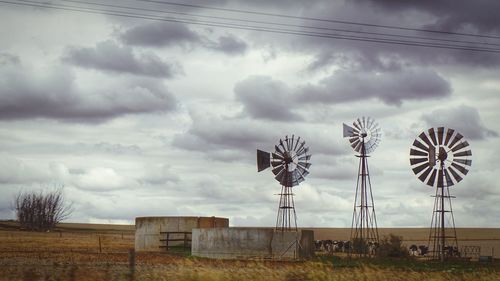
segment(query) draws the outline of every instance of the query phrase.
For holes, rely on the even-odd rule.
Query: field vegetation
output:
[[[128,250],[134,247],[133,226],[110,226],[66,224],[61,225],[51,232],[40,233],[17,230],[15,223],[0,223],[0,280],[206,280],[210,281],[227,280],[272,280],[298,281],[303,280],[375,280],[385,281],[398,280],[411,281],[434,280],[438,281],[451,280],[500,280],[500,264],[486,264],[463,262],[454,262],[443,264],[436,262],[426,262],[410,258],[396,259],[387,258],[381,259],[351,259],[335,256],[318,256],[315,260],[294,262],[262,261],[226,261],[195,258],[186,253],[180,254],[136,254],[136,267],[128,267]]]

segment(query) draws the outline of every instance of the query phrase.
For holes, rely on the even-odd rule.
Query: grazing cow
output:
[[[315,243],[315,250],[319,252],[325,252],[328,254],[332,254],[336,252],[348,252],[350,251],[352,246],[352,242],[350,241],[327,240],[326,240],[315,240],[314,245]],[[369,250],[371,254],[375,253],[379,245],[375,242],[370,242],[369,245]]]
[[[322,252],[326,252],[329,254],[333,254],[334,252],[345,251],[344,246],[347,241],[343,241],[331,240],[327,239],[329,240],[315,240],[315,250],[318,251]]]
[[[409,254],[412,256],[417,256],[418,254],[418,249],[417,245],[413,244],[409,247]]]
[[[368,244],[368,254],[371,255],[375,255],[379,246],[379,243],[373,241],[369,241]]]
[[[460,252],[459,252],[457,247],[449,246],[445,246],[444,248],[445,252],[448,257],[460,257]]]
[[[315,240],[315,251],[322,251],[323,244],[323,240]]]
[[[426,256],[428,252],[428,247],[424,245],[419,245],[421,246],[418,246],[420,256]]]
[[[331,240],[324,240],[323,243],[325,251],[329,254],[331,254],[333,251],[333,241]]]
[[[332,245],[332,252],[338,252],[339,250],[339,244],[338,246],[339,242],[337,240],[333,240]]]
[[[344,248],[343,252],[344,251],[345,252],[349,252],[351,250],[352,246],[352,242],[350,241],[345,241],[343,242]]]

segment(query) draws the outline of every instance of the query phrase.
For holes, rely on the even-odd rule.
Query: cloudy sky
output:
[[[342,125],[362,116],[374,117],[383,129],[383,139],[369,161],[378,222],[380,227],[429,226],[433,206],[432,189],[419,181],[410,169],[408,152],[411,144],[420,131],[437,126],[451,127],[461,132],[472,146],[473,168],[464,180],[452,188],[456,225],[462,227],[500,227],[500,188],[497,177],[500,173],[500,53],[413,46],[311,36],[311,26],[320,27],[313,32],[381,38],[364,32],[446,39],[437,43],[456,46],[458,41],[476,42],[476,46],[500,50],[500,22],[498,1],[395,1],[290,1],[235,1],[215,0],[186,3],[227,9],[219,10],[138,0],[117,1],[95,0],[99,5],[86,5],[73,1],[50,1],[62,10],[0,2],[0,219],[15,218],[10,205],[13,197],[18,191],[47,190],[63,185],[67,200],[73,202],[71,222],[130,223],[138,216],[227,216],[233,226],[275,226],[279,187],[269,169],[257,174],[255,156],[256,148],[270,151],[281,137],[294,134],[306,140],[312,154],[310,174],[304,183],[294,189],[299,226],[348,227],[351,223],[358,160],[342,134]],[[487,35],[491,37],[466,36],[408,30],[421,29]],[[306,18],[368,23],[380,27],[310,20]],[[264,28],[295,30],[291,32],[263,32]],[[253,30],[235,28],[234,24],[260,27]],[[405,30],[384,28],[379,25],[410,28]],[[390,37],[399,40],[416,40],[405,37]],[[276,17],[268,14],[290,15],[294,17]],[[239,13],[233,9],[258,12]],[[310,33],[305,36],[289,33]]]

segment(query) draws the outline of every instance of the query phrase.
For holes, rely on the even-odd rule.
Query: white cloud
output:
[[[101,191],[105,191],[115,189],[123,188],[128,186],[126,185],[127,181],[124,176],[117,173],[113,168],[103,167],[97,167],[89,170],[80,175],[76,176],[75,182],[76,186],[82,189],[88,190]],[[130,184],[130,182],[127,183]]]

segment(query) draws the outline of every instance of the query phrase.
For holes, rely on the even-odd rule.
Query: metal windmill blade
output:
[[[410,164],[414,173],[421,181],[430,186],[445,187],[452,186],[461,181],[468,172],[472,163],[471,157],[472,153],[468,142],[464,140],[463,135],[450,128],[439,127],[437,128],[431,128],[426,131],[421,133],[414,141],[410,151]]]
[[[356,119],[353,123],[353,127],[343,123],[343,137],[348,139],[350,144],[354,151],[361,153],[364,146],[364,153],[368,154],[372,152],[377,148],[382,136],[380,127],[372,117],[362,117]]]

